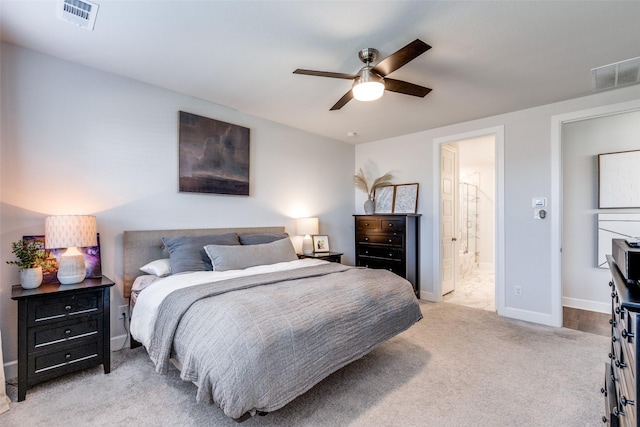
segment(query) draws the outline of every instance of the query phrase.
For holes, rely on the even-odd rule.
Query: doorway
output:
[[[492,134],[441,144],[441,192],[440,197],[442,208],[440,217],[441,227],[441,291],[444,302],[447,302],[496,312],[495,248],[496,164],[495,160],[496,144],[496,134]]]

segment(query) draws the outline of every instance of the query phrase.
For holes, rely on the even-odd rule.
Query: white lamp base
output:
[[[72,247],[67,249],[65,253],[61,255],[59,265],[57,276],[58,279],[61,284],[74,284],[82,282],[86,276],[86,269],[84,261],[84,255],[78,251],[76,247]]]
[[[312,255],[314,251],[313,252],[313,247],[312,240],[310,236],[311,235],[307,235],[303,238],[303,242],[302,249],[304,255]]]

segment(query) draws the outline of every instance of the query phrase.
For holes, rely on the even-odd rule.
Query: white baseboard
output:
[[[564,297],[563,296],[562,301],[563,306],[579,309],[603,313],[611,313],[611,303],[604,303],[593,301],[574,298]]]
[[[510,308],[504,308],[504,312],[498,313],[502,316],[514,319],[556,327],[562,327],[562,324],[558,324],[555,318],[549,314],[520,309]]]
[[[440,302],[442,301],[442,297],[437,295],[436,293],[423,291],[419,291],[419,299],[424,300],[426,300],[432,302]]]
[[[111,338],[111,351],[118,351],[124,348],[129,348],[129,338],[128,334],[112,337]],[[6,379],[12,379],[17,378],[18,372],[18,365],[17,360],[13,360],[3,364]]]

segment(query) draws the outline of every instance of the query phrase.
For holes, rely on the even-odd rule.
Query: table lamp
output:
[[[60,257],[57,278],[61,284],[73,284],[82,282],[86,276],[86,268],[84,260],[84,255],[78,251],[77,247],[88,247],[97,245],[97,232],[96,217],[87,215],[62,215],[58,216],[49,216],[45,218],[45,248],[50,249],[68,248]]]
[[[313,247],[311,236],[312,235],[318,234],[318,218],[298,218],[297,221],[297,235],[304,235],[302,249],[304,255],[310,255],[314,252]]]

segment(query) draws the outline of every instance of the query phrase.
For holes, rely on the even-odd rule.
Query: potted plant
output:
[[[393,177],[389,172],[380,177],[375,179],[370,185],[361,167],[358,172],[354,177],[354,182],[357,188],[367,193],[368,198],[364,205],[364,210],[366,214],[373,214],[375,209],[374,201],[375,191],[378,188],[384,186],[391,185],[391,180]]]
[[[46,265],[47,257],[43,243],[39,241],[34,241],[20,240],[11,244],[12,248],[12,252],[16,255],[18,261],[7,261],[7,264],[17,265],[19,267],[21,286],[26,289],[33,289],[39,287],[43,279],[42,267]]]

